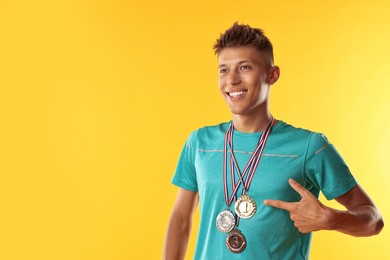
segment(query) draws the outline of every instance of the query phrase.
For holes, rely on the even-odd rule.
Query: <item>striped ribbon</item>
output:
[[[232,122],[225,134],[224,141],[224,162],[223,169],[224,191],[226,205],[229,206],[236,197],[237,192],[242,182],[243,184],[243,189],[242,194],[244,194],[248,191],[261,158],[263,152],[274,121],[272,116],[271,119],[264,132],[259,139],[258,145],[252,154],[242,173],[240,171],[233,150],[233,137],[234,127]],[[229,198],[228,192],[227,175],[227,144],[230,148],[230,165],[231,173],[232,189],[232,193]],[[238,172],[239,180],[235,184],[234,169]],[[244,179],[246,175],[248,178]]]

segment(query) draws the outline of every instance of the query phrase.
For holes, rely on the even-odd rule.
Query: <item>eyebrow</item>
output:
[[[237,65],[244,63],[248,63],[246,62],[251,63],[254,61],[250,60],[243,60],[238,62],[235,64],[239,64]],[[218,67],[218,68],[226,66],[226,64],[220,64]]]

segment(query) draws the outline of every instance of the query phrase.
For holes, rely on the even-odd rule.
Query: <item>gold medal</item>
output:
[[[216,219],[216,225],[219,231],[226,233],[230,232],[235,226],[236,223],[235,218],[232,212],[228,209],[227,209],[218,214],[218,215]]]
[[[248,195],[247,194],[243,194],[235,203],[235,211],[237,215],[241,218],[251,218],[255,213],[257,208],[256,205],[255,201]]]
[[[247,244],[245,236],[242,234],[240,230],[236,229],[235,229],[231,232],[230,232],[226,239],[226,245],[229,250],[234,253],[240,253],[244,251],[246,247],[246,243]]]

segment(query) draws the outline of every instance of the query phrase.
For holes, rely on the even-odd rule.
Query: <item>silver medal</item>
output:
[[[250,196],[245,194],[246,195],[242,195],[235,203],[235,211],[237,215],[241,218],[250,218],[255,214],[256,210],[256,204],[255,202]]]
[[[224,233],[227,233],[234,229],[236,223],[235,218],[232,212],[228,209],[227,209],[218,214],[218,215],[216,219],[216,225],[218,229],[219,230]]]

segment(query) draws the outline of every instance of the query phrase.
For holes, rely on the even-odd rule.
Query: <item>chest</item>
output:
[[[303,175],[302,172],[303,166],[302,155],[283,153],[285,154],[274,153],[268,150],[263,153],[258,166],[254,173],[251,183],[247,192],[257,200],[261,200],[269,198],[291,201],[297,199],[296,192],[292,189],[288,183],[288,178],[293,178],[298,181],[302,182]],[[197,159],[195,163],[197,180],[200,194],[201,197],[207,196],[216,198],[223,196],[224,188],[224,176],[223,172],[224,166],[224,155],[223,150],[198,150]],[[242,174],[251,156],[251,153],[238,150],[234,153],[240,173],[236,170],[234,172],[234,177],[231,176],[231,171],[230,156],[227,156],[226,170],[227,174],[226,177],[229,196],[233,188],[233,184],[236,186],[240,179],[240,174]],[[246,182],[248,181],[248,172],[241,178]],[[243,185],[241,184],[238,190],[238,197],[242,192]]]

